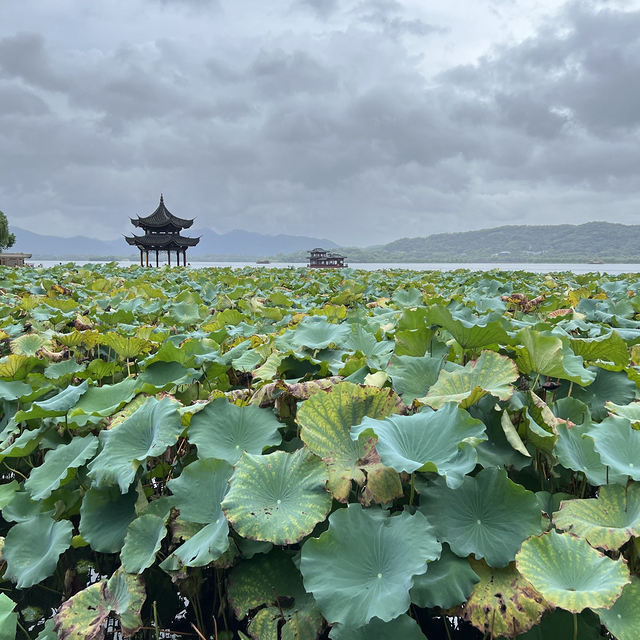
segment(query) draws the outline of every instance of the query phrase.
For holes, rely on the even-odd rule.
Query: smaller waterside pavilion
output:
[[[131,219],[131,223],[136,227],[144,230],[144,236],[125,236],[127,243],[138,248],[140,252],[140,266],[150,266],[149,253],[155,251],[156,267],[159,267],[159,254],[166,251],[168,264],[171,265],[171,254],[175,253],[177,266],[181,266],[180,259],[182,255],[182,265],[187,266],[186,252],[189,247],[197,246],[200,239],[181,235],[181,231],[192,226],[194,219],[185,219],[174,216],[166,207],[161,193],[159,206],[152,214],[146,217]]]
[[[345,262],[345,256],[325,250],[321,248],[313,248],[307,257],[308,262],[307,267],[310,268],[340,268],[348,266]]]

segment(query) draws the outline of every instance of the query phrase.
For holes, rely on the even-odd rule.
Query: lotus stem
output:
[[[573,612],[574,631],[573,636],[573,640],[578,640],[578,624],[577,613]]]
[[[415,491],[414,480],[415,476],[415,472],[414,471],[411,475],[410,487],[409,506],[412,506],[414,501]]]
[[[442,618],[443,622],[448,640],[452,640],[450,631],[449,626],[446,615],[441,610]]]
[[[160,628],[157,610],[157,603],[155,600],[153,603],[153,607],[154,623],[156,640],[160,640],[159,633],[160,633],[159,628]]]

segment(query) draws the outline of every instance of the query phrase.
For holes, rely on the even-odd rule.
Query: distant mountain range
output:
[[[597,261],[608,263],[640,263],[640,225],[627,225],[603,222],[589,222],[579,225],[505,226],[475,231],[431,235],[426,237],[404,238],[382,245],[365,248],[353,247],[338,247],[332,240],[282,234],[274,236],[239,230],[220,235],[208,229],[190,231],[189,236],[202,236],[199,245],[188,252],[188,257],[194,260],[200,259],[253,260],[257,258],[269,258],[281,261],[302,262],[308,250],[317,246],[345,253],[350,263],[365,262],[422,262],[426,263],[449,262],[467,263],[478,262],[538,262],[563,263]],[[65,238],[37,234],[12,226],[17,242],[11,250],[32,253],[34,259],[76,259],[138,257],[137,249],[128,246],[124,239],[106,241],[80,236]]]
[[[199,244],[194,248],[189,250],[188,257],[193,258],[213,256],[241,259],[264,258],[275,254],[309,250],[319,246],[329,250],[338,246],[332,240],[282,234],[273,236],[249,231],[235,230],[221,235],[209,229],[189,230],[189,236],[201,236]],[[32,253],[34,259],[88,259],[101,257],[110,258],[139,256],[137,249],[128,245],[123,238],[107,241],[81,236],[68,238],[37,234],[11,225],[11,231],[16,235],[16,243],[9,251]]]

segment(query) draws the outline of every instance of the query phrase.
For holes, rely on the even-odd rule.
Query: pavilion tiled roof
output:
[[[185,237],[175,234],[149,234],[144,236],[125,236],[127,243],[131,245],[141,246],[156,249],[169,247],[174,248],[178,247],[183,248],[195,246],[199,243],[200,238]]]
[[[193,223],[193,219],[184,219],[173,215],[165,206],[162,193],[161,193],[159,206],[152,214],[146,217],[139,217],[136,219],[131,219],[132,224],[136,227],[155,229],[172,226],[178,229],[183,229],[191,227]]]

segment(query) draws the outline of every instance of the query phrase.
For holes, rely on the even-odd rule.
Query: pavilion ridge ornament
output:
[[[171,253],[176,252],[176,264],[180,267],[180,258],[182,254],[182,264],[186,267],[186,252],[188,247],[196,246],[200,238],[185,237],[180,234],[181,230],[191,227],[194,219],[185,219],[174,216],[166,207],[161,193],[159,207],[150,215],[144,218],[130,219],[133,225],[144,230],[145,234],[141,236],[124,236],[129,245],[135,245],[140,251],[140,265],[149,267],[149,251],[155,251],[156,267],[159,267],[159,253],[166,251],[168,264],[171,265]]]

